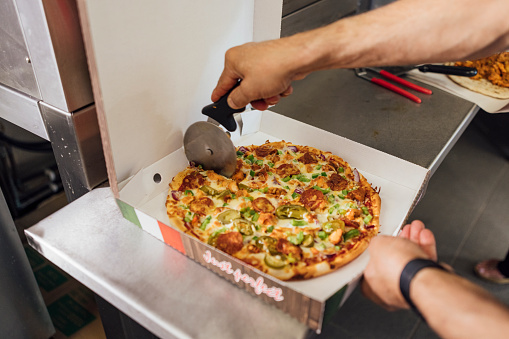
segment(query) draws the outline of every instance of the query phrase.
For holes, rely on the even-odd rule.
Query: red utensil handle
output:
[[[382,79],[374,78],[372,78],[371,81],[372,82],[386,88],[403,96],[404,96],[417,103],[421,103],[421,99],[414,95],[390,83]]]
[[[413,83],[407,81],[395,75],[384,70],[381,70],[379,74],[387,78],[419,92],[426,94],[432,94],[432,91],[426,88],[424,88]]]

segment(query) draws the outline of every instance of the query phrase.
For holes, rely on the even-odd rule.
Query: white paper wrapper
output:
[[[477,105],[487,112],[492,113],[500,113],[509,112],[509,99],[497,99],[478,93],[472,91],[460,86],[449,79],[446,75],[434,73],[424,73],[417,70],[413,70],[407,73],[409,77],[422,82],[428,84],[445,91],[469,101]]]

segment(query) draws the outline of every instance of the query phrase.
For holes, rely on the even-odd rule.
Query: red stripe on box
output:
[[[181,234],[177,231],[166,225],[158,221],[159,227],[163,237],[164,242],[179,251],[184,254],[186,254],[186,252],[182,241]]]

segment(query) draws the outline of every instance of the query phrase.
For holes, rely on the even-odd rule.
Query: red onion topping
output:
[[[248,151],[244,146],[240,146],[238,150],[239,151],[243,153],[247,153]]]
[[[178,191],[172,190],[171,193],[172,198],[175,200],[179,201],[180,199],[181,193],[183,193]]]
[[[359,174],[356,168],[355,170],[354,168],[353,172],[354,176],[354,180],[355,182],[359,182],[360,178]]]
[[[296,146],[288,146],[288,149],[291,150],[291,151],[296,153],[297,151],[298,153],[298,150]]]
[[[325,161],[326,161],[326,157],[322,154],[320,154],[320,158]]]
[[[302,194],[304,191],[305,190],[300,187],[298,187],[293,191],[298,194]]]

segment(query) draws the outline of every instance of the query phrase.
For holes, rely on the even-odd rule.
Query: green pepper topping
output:
[[[274,231],[274,226],[272,225],[267,228],[267,233],[272,233],[273,229]]]
[[[280,219],[303,219],[304,215],[304,214],[308,212],[306,208],[302,206],[298,205],[280,205],[276,210],[276,216]]]
[[[346,241],[352,238],[356,237],[360,235],[360,231],[356,229],[353,229],[349,231],[344,235],[344,241]]]
[[[287,240],[291,242],[292,244],[296,245],[300,245],[304,239],[304,235],[302,231],[301,231],[296,235],[291,235],[287,237]]]
[[[364,214],[369,215],[370,213],[369,214],[369,210],[366,206],[362,206],[361,208]]]
[[[294,226],[304,226],[308,224],[305,220],[292,220],[291,223]]]
[[[286,266],[285,259],[284,255],[274,255],[266,254],[264,260],[265,263],[270,267],[276,269],[281,269]]]
[[[321,170],[322,166],[323,165],[318,165],[314,168],[317,170]]]
[[[253,235],[254,232],[252,228],[253,226],[252,222],[242,219],[234,219],[233,222],[234,227],[238,229],[239,232],[243,235]]]
[[[314,246],[314,239],[312,235],[310,234],[305,234],[302,242],[301,245],[306,247],[310,247]]]
[[[295,199],[299,196],[301,195],[295,192],[293,193],[292,194],[292,198]]]
[[[236,151],[237,156],[244,156],[244,153],[240,151]]]
[[[222,228],[218,230],[213,233],[212,233],[207,242],[208,244],[214,246],[214,248],[217,244],[217,238],[220,234],[225,232],[226,230],[226,228],[222,227],[224,228]]]
[[[250,170],[250,174],[253,178],[254,177],[256,173],[252,170]]]
[[[303,174],[298,174],[300,175],[294,175],[292,176],[293,178],[298,180],[302,182],[309,182],[311,181],[307,176]]]
[[[222,225],[229,224],[235,219],[239,219],[241,217],[241,213],[238,211],[231,209],[230,209],[223,212],[218,215],[217,219]]]
[[[370,214],[366,216],[363,220],[365,224],[369,224],[369,223],[372,219],[373,218],[372,215],[371,216]]]
[[[326,194],[330,192],[330,188],[324,189],[323,189],[320,187],[316,185],[311,188],[321,191],[324,194]]]
[[[283,182],[287,182],[291,180],[291,177],[289,176],[286,177],[282,179]]]
[[[219,192],[211,187],[207,185],[203,185],[200,189],[202,191],[206,194],[209,195],[214,196],[218,194],[219,194]]]
[[[344,168],[343,167],[339,167],[337,170],[338,173],[344,173]]]
[[[332,220],[323,224],[322,229],[328,234],[329,234],[339,229],[345,230],[345,223],[341,220]]]
[[[319,231],[318,233],[318,237],[323,240],[327,239],[328,236],[326,232],[324,231]]]
[[[312,179],[318,178],[317,177],[321,174],[316,173],[314,174],[312,174]]]
[[[190,194],[190,195],[194,196],[194,193],[190,190],[185,190],[184,194],[186,195]]]
[[[271,162],[268,162],[268,166],[271,168],[273,168],[275,164]]]
[[[348,193],[348,190],[344,189],[346,190],[342,190],[342,193],[345,197]]]
[[[256,159],[255,164],[259,166],[263,166],[263,160],[257,160]]]
[[[260,214],[259,216],[259,213],[256,212],[253,214],[252,221],[255,222],[259,219]]]
[[[200,227],[201,230],[205,230],[207,226],[210,222],[211,220],[211,216],[208,216],[202,223]]]

